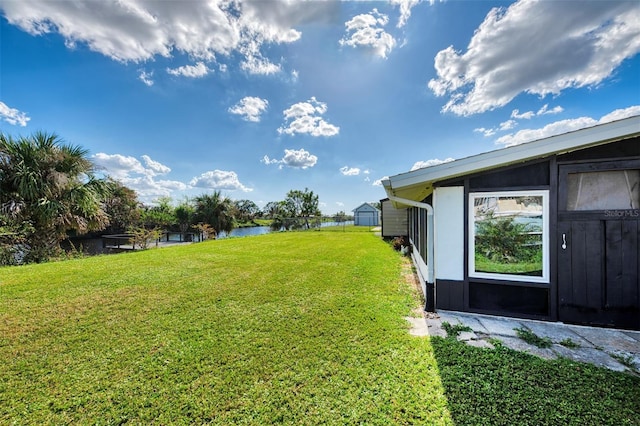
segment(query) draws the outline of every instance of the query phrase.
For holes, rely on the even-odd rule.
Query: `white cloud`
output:
[[[385,176],[379,179],[374,181],[372,185],[373,186],[383,186],[382,183],[383,180],[386,180],[390,178],[387,176]]]
[[[279,73],[281,70],[281,66],[273,63],[267,59],[259,55],[248,54],[246,59],[241,63],[241,68],[251,74],[268,75]]]
[[[13,125],[18,125],[22,127],[25,127],[31,118],[26,115],[26,113],[20,111],[14,108],[11,108],[4,103],[0,101],[0,119],[1,119]]]
[[[255,97],[245,97],[232,107],[227,110],[233,114],[241,115],[245,121],[259,122],[261,114],[268,108],[268,100]]]
[[[314,137],[323,136],[333,136],[338,134],[340,128],[325,121],[321,116],[326,113],[327,109],[326,103],[318,102],[314,96],[307,101],[294,104],[283,112],[285,120],[290,120],[287,126],[278,128],[278,132],[293,135],[296,133],[307,133]]]
[[[139,160],[134,157],[115,154],[98,153],[92,156],[93,161],[97,166],[105,171],[109,175],[115,179],[119,179],[127,177],[131,173],[148,175],[146,170]]]
[[[283,164],[284,164],[290,167],[299,168],[305,169],[309,167],[313,167],[317,162],[318,157],[310,153],[303,149],[297,150],[291,150],[285,149],[285,155],[282,160]]]
[[[390,3],[395,6],[399,6],[400,10],[400,17],[397,26],[399,28],[403,27],[406,23],[411,15],[411,9],[421,2],[421,0],[390,0]]]
[[[285,149],[285,155],[281,160],[271,159],[265,155],[261,161],[263,163],[268,165],[273,164],[279,164],[281,169],[285,166],[296,168],[306,169],[313,166],[317,163],[318,157],[303,149],[295,150]]]
[[[497,131],[493,128],[488,129],[483,127],[478,128],[474,129],[474,132],[482,133],[485,137],[493,136],[496,132]]]
[[[187,65],[181,66],[177,68],[167,68],[166,71],[170,74],[176,76],[181,76],[193,78],[198,78],[206,76],[211,71],[203,62],[199,62],[194,65]]]
[[[637,105],[623,109],[619,109],[605,115],[598,120],[590,117],[581,117],[573,119],[567,119],[551,123],[539,129],[524,129],[519,131],[514,134],[508,134],[497,139],[495,143],[507,146],[511,146],[515,145],[577,130],[633,116],[640,115],[640,105]]]
[[[3,13],[10,24],[16,25],[33,35],[49,33],[60,33],[69,49],[81,44],[92,50],[117,61],[138,63],[151,60],[157,56],[168,58],[178,54],[184,54],[196,60],[211,62],[216,61],[217,57],[228,58],[237,52],[244,58],[243,66],[249,73],[265,73],[279,67],[261,56],[263,45],[294,43],[302,34],[294,28],[306,22],[328,20],[336,14],[340,6],[333,2],[249,1],[230,2],[221,0],[199,1],[166,1],[144,0],[110,1],[79,0],[73,1],[21,0],[2,2]],[[199,72],[185,69],[181,72]]]
[[[529,119],[533,118],[536,114],[532,111],[528,111],[523,113],[520,113],[518,109],[514,109],[512,112],[510,117],[516,119]]]
[[[280,163],[280,160],[274,159],[269,158],[267,155],[264,155],[262,159],[259,161],[267,165]]]
[[[617,109],[603,116],[599,121],[599,123],[604,123],[619,120],[630,117],[640,115],[640,105],[636,105],[627,108],[621,109]]]
[[[388,23],[388,19],[387,15],[381,14],[375,8],[368,14],[362,14],[354,17],[345,23],[346,31],[349,35],[339,40],[340,45],[345,45],[353,47],[363,47],[371,49],[378,57],[385,58],[392,51],[396,44],[395,38],[383,30]]]
[[[551,109],[548,109],[548,104],[544,104],[536,114],[537,115],[542,115],[557,114],[563,112],[564,110],[561,106],[557,106]]]
[[[399,6],[400,11],[400,15],[399,20],[397,26],[399,28],[403,27],[407,22],[411,15],[411,9],[418,5],[418,4],[422,3],[422,0],[389,0],[389,3],[395,6]],[[428,0],[429,5],[434,5],[437,1],[444,2],[444,0]]]
[[[347,176],[356,176],[360,174],[360,169],[358,168],[354,168],[345,166],[339,169],[342,175]]]
[[[202,188],[224,190],[240,190],[244,192],[249,192],[254,189],[244,186],[239,180],[237,174],[233,171],[213,170],[215,171],[208,171],[197,177],[194,177],[189,183],[190,186],[198,188]]]
[[[445,160],[433,159],[428,160],[424,161],[419,161],[415,163],[414,164],[411,169],[411,171],[424,168],[433,166],[453,161],[455,160],[452,158],[446,158]]]
[[[143,160],[144,160],[147,167],[148,174],[153,176],[158,175],[163,175],[168,174],[171,170],[169,167],[151,159],[148,155],[142,155]]]
[[[499,128],[500,131],[504,131],[509,130],[517,126],[517,122],[514,120],[507,120],[507,121],[500,123]]]
[[[435,58],[436,78],[429,81],[428,86],[438,96],[450,96],[441,111],[466,116],[487,111],[506,105],[516,96],[523,92],[543,97],[550,94],[557,94],[566,89],[597,85],[610,76],[622,61],[637,54],[640,49],[640,9],[635,2],[582,2],[577,10],[573,2],[520,0],[507,8],[493,8],[475,32],[465,52],[457,51],[451,46],[439,52]]]
[[[172,191],[177,190],[183,190],[187,189],[187,185],[182,182],[169,180],[156,180],[155,176],[168,174],[171,170],[169,167],[151,159],[148,155],[142,155],[145,165],[134,157],[115,154],[98,153],[92,156],[92,160],[97,166],[103,170],[105,174],[119,181],[124,185],[136,191],[141,201],[148,203],[159,197],[171,196]]]
[[[537,112],[529,111],[522,113],[520,113],[518,109],[514,109],[511,114],[511,118],[518,119],[530,119],[536,116],[554,114],[558,114],[564,111],[564,108],[560,106],[557,106],[551,109],[548,108],[548,104],[544,104]]]
[[[339,207],[344,207],[345,204],[342,202],[338,202],[340,201],[336,202],[336,205]]]
[[[139,70],[139,75],[138,79],[144,83],[146,85],[150,87],[155,83],[152,79],[153,75],[153,71],[149,72],[147,72],[144,70]]]

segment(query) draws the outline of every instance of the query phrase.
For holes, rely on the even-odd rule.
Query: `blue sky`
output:
[[[414,169],[621,118],[640,114],[640,6],[639,2],[591,1],[421,1],[417,0],[365,1],[172,1],[138,0],[106,1],[0,0],[0,131],[17,137],[41,130],[56,133],[67,142],[84,147],[103,171],[135,190],[146,204],[164,195],[176,201],[217,190],[233,199],[250,199],[260,205],[284,199],[288,190],[309,188],[319,195],[323,214],[350,211],[361,204],[386,197],[379,179]]]

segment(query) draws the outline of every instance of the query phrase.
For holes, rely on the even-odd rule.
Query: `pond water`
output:
[[[268,226],[257,226],[255,227],[251,227],[239,228],[235,229],[228,235],[223,232],[217,238],[229,238],[251,236],[261,235],[273,232]],[[325,222],[321,224],[321,227],[337,226],[348,225],[352,225],[355,223],[352,221],[348,221],[346,222]]]

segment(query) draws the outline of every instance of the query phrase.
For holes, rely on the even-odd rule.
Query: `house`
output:
[[[381,205],[381,234],[383,238],[403,237],[408,235],[408,208],[396,209],[390,199],[386,198],[380,201]]]
[[[412,245],[412,255],[425,295],[427,310],[443,309],[640,330],[640,116],[628,118],[477,155],[389,177],[382,182],[388,197],[396,208],[409,208],[407,233]]]
[[[380,222],[380,210],[368,203],[363,203],[363,204],[351,211],[354,213],[354,226],[378,226]]]

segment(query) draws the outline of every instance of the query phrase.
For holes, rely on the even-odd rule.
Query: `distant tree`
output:
[[[154,201],[155,205],[151,206],[146,206],[141,216],[143,227],[147,229],[166,229],[177,223],[172,204],[172,201],[170,197],[160,197]]]
[[[286,201],[281,201],[279,202],[273,202],[269,215],[272,221],[271,222],[270,227],[273,231],[288,230],[294,229],[299,227],[299,222],[292,207],[291,203],[287,203]]]
[[[339,211],[335,216],[335,221],[339,223],[341,223],[347,221],[347,216],[345,212],[343,211]]]
[[[104,208],[109,217],[108,233],[121,233],[132,227],[138,226],[142,215],[142,204],[138,201],[136,192],[117,181],[112,179],[107,179],[106,183],[109,189],[108,194],[104,201]]]
[[[195,213],[195,209],[192,204],[186,201],[176,207],[174,211],[175,216],[179,226],[180,231],[182,235],[183,240],[186,240],[186,232],[193,224],[194,217]]]
[[[95,166],[88,157],[88,151],[76,146],[65,144],[57,135],[38,132],[29,137],[13,138],[0,133],[0,205],[6,217],[17,223],[29,223],[29,228],[25,237],[24,262],[43,262],[61,251],[60,242],[67,238],[68,231],[74,231],[80,234],[91,231],[104,229],[108,223],[108,216],[103,209],[103,202],[108,191],[108,184],[94,176]]]
[[[281,213],[282,203],[283,202],[275,201],[271,201],[266,204],[262,210],[263,214],[263,216],[272,219],[277,215]]]
[[[310,217],[320,216],[321,214],[319,207],[319,197],[307,188],[303,191],[299,190],[291,190],[287,193],[287,197],[285,200],[285,208],[288,210],[292,217],[301,218],[304,223],[304,227],[309,230],[310,226],[309,221]]]
[[[233,215],[233,205],[230,199],[223,197],[219,191],[214,191],[213,194],[204,194],[195,198],[195,222],[198,222],[210,225],[214,230],[216,234],[222,232],[231,233],[235,226],[235,221]]]
[[[257,215],[261,212],[259,208],[253,201],[244,199],[246,200],[238,200],[233,202],[235,209],[235,215],[236,219],[240,222],[249,222],[256,218]]]

